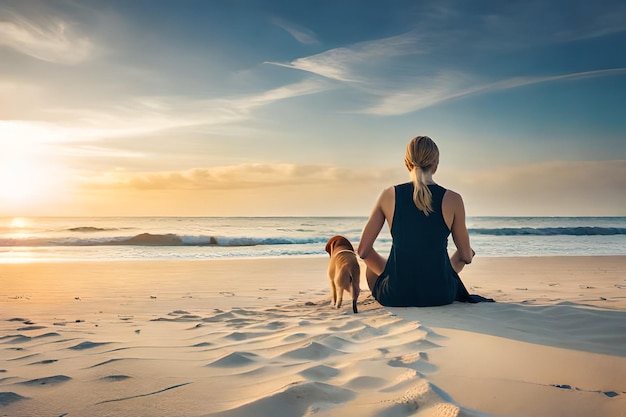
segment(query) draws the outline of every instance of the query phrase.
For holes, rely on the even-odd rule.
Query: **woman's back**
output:
[[[420,251],[430,251],[447,248],[447,239],[450,233],[449,229],[445,223],[442,213],[442,201],[447,189],[436,184],[428,185],[432,195],[432,206],[433,212],[427,215],[417,208],[413,201],[413,183],[404,183],[394,187],[395,191],[395,201],[391,233],[397,248],[404,247],[411,252]]]
[[[477,302],[487,300],[478,296],[470,296],[457,274],[471,261],[474,255],[465,223],[465,210],[461,195],[435,184],[432,178],[439,164],[439,151],[432,139],[426,136],[415,136],[407,145],[404,162],[411,175],[412,182],[386,188],[379,197],[363,230],[357,252],[366,265],[366,279],[375,299],[385,306],[431,306],[449,304],[454,301]],[[387,260],[377,252],[373,246],[385,222],[389,225],[393,240],[390,256]],[[447,243],[450,233],[457,249],[450,257],[447,251]]]
[[[457,289],[457,283],[451,267],[447,250],[448,237],[450,232],[443,218],[441,205],[447,189],[435,184],[427,185],[432,195],[432,212],[427,215],[416,207],[413,201],[413,183],[405,183],[394,187],[395,193],[395,204],[391,232],[393,240],[391,252],[384,271],[381,277],[385,277],[376,288],[376,295],[384,305],[405,306],[421,306],[449,304],[455,300]]]

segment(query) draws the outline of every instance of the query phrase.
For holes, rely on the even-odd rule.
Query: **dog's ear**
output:
[[[351,243],[348,239],[343,236],[336,236],[336,244],[334,245],[340,245],[340,247],[345,247],[349,249],[350,250],[354,251],[353,245]]]
[[[332,254],[332,249],[335,244],[337,240],[337,236],[333,236],[333,237],[329,239],[326,245],[325,250],[330,254]]]

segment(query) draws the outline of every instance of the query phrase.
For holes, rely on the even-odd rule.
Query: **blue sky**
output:
[[[410,137],[425,133],[437,142],[443,155],[435,180],[463,195],[469,215],[626,215],[626,3],[615,1],[199,1],[0,1],[0,191],[0,215],[367,215],[383,187],[409,179],[402,163],[404,148]]]

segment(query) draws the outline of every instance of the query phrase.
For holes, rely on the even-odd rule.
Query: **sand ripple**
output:
[[[46,328],[17,328],[27,320],[15,323],[14,332],[0,338],[5,347],[19,346],[20,356],[13,359],[17,364],[12,371],[1,384],[7,388],[0,398],[8,413],[19,405],[21,412],[54,415],[124,415],[124,407],[164,407],[179,416],[271,416],[278,410],[284,416],[349,416],[396,416],[413,414],[428,410],[426,415],[446,416],[458,414],[459,407],[437,395],[424,375],[438,369],[430,363],[426,351],[437,347],[437,335],[417,322],[403,319],[371,302],[364,301],[359,315],[336,311],[321,301],[263,308],[210,309],[202,311],[174,310],[143,320],[136,316],[131,320],[115,320],[92,327],[68,321],[59,332],[36,334]],[[99,385],[71,402],[65,401],[86,382]],[[113,344],[115,349],[101,349]],[[176,398],[186,398],[183,404]]]

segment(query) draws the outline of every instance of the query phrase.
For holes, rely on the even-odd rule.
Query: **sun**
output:
[[[34,197],[43,190],[45,181],[34,162],[21,155],[12,157],[5,155],[2,159],[0,169],[0,197],[4,203],[10,203],[25,202]]]
[[[0,138],[0,206],[4,209],[18,210],[31,208],[35,205],[44,205],[54,193],[58,184],[59,176],[53,165],[42,153],[41,144],[18,141],[13,142],[4,138]]]

